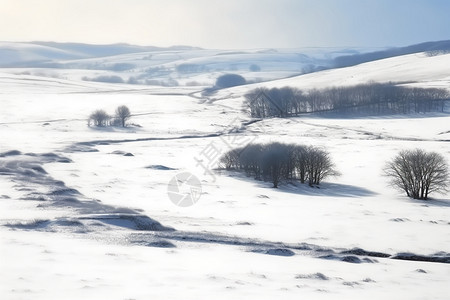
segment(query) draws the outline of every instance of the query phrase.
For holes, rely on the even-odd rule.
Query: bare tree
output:
[[[281,143],[273,142],[265,146],[261,155],[261,167],[264,180],[271,179],[274,188],[277,188],[279,183],[286,178],[285,176],[287,172],[286,171],[289,165],[289,151],[287,145]]]
[[[108,125],[111,118],[104,110],[96,110],[90,115],[88,120],[88,124],[90,127],[91,121],[92,121],[95,126],[100,127],[106,126]]]
[[[220,159],[220,164],[222,168],[223,166],[226,170],[237,169],[239,168],[239,160],[240,152],[243,150],[240,148],[232,150],[231,150],[225,153]]]
[[[264,150],[264,146],[260,144],[250,144],[240,151],[239,158],[240,167],[245,171],[248,176],[254,176],[256,180],[261,178],[261,156]]]
[[[431,192],[444,192],[448,190],[449,180],[449,175],[448,166],[443,156],[435,152],[427,152],[421,149],[407,150],[402,151],[385,165],[384,174],[390,178],[391,185],[404,191],[409,198],[427,200],[428,196]]]
[[[234,149],[229,151],[222,156],[220,161],[222,166],[229,170],[233,169],[243,171],[249,176],[253,176],[258,180],[271,181],[276,189],[282,181],[292,179],[298,179],[302,183],[309,179],[309,185],[319,185],[322,180],[329,176],[335,176],[340,175],[335,169],[328,152],[318,148],[310,146],[272,142],[268,144],[250,144],[243,148]]]
[[[305,183],[305,182],[307,178],[307,173],[308,151],[308,147],[307,147],[300,145],[296,145],[293,151],[293,161],[295,170],[297,173],[297,177],[300,181],[301,183]]]
[[[340,174],[335,169],[332,161],[328,152],[319,148],[311,146],[307,148],[306,155],[306,170],[309,183],[310,186],[315,185],[319,185],[322,180],[327,177],[332,176],[337,176]]]
[[[126,121],[132,116],[128,107],[124,105],[121,106],[117,107],[116,111],[115,112],[115,117],[119,120],[122,127],[125,127],[126,125]]]
[[[348,114],[357,114],[370,115],[422,113],[437,111],[443,112],[450,96],[447,90],[435,88],[409,88],[391,83],[382,83],[368,82],[370,83],[347,87],[334,87],[304,91],[292,87],[276,88],[256,88],[245,95],[246,102],[251,116],[257,118],[280,117],[287,117],[304,113],[319,113],[336,112]]]

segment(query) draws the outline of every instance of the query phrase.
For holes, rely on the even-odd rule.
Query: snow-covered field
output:
[[[258,82],[293,76],[313,71],[319,68],[331,68],[333,58],[344,55],[367,52],[374,49],[311,48],[289,49],[258,49],[236,50],[204,49],[180,46],[168,48],[139,47],[123,44],[99,46],[76,44],[35,43],[14,43],[0,42],[0,66],[10,74],[29,75],[72,80],[99,81],[111,81],[110,77],[137,85],[170,86],[193,86],[202,87],[214,85],[216,78],[225,73],[235,73],[244,76],[248,82]]]
[[[0,299],[203,299],[213,297],[219,299],[381,299],[448,299],[450,271],[448,263],[420,261],[431,257],[448,260],[450,251],[450,194],[435,194],[430,201],[415,201],[388,187],[387,180],[381,175],[384,163],[400,150],[418,147],[439,152],[450,160],[450,117],[446,113],[438,114],[352,119],[306,117],[286,119],[269,119],[245,125],[250,119],[242,110],[242,95],[254,85],[220,91],[214,100],[201,98],[198,87],[156,87],[99,83],[67,79],[20,75],[14,70],[9,69],[0,74]],[[217,154],[251,142],[281,141],[326,147],[343,176],[328,179],[319,190],[293,182],[274,190],[269,183],[256,181],[241,174],[216,170]],[[448,69],[449,55],[430,57],[420,54],[378,61],[349,68],[320,72],[268,83],[267,87],[288,85],[308,88],[366,82],[370,80],[408,82],[416,85],[448,87],[450,76]],[[202,186],[201,198],[195,205],[183,208],[173,204],[168,197],[168,183],[175,175],[186,171],[198,176]],[[87,127],[86,117],[95,109],[104,109],[111,113],[121,104],[127,105],[134,115],[126,129]],[[398,255],[412,260],[394,259]]]

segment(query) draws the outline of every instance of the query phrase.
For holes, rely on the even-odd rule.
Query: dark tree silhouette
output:
[[[315,89],[304,91],[289,87],[268,89],[260,88],[251,91],[245,95],[246,104],[252,117],[259,118],[295,116],[306,113],[319,113],[336,112],[342,114],[365,115],[407,114],[412,113],[443,112],[446,104],[450,99],[450,95],[447,90],[435,88],[413,88],[396,85],[392,83],[376,83],[375,82],[348,87],[333,87],[319,90]]]
[[[243,171],[249,176],[254,176],[256,180],[272,181],[274,189],[278,187],[280,182],[291,179],[298,179],[302,183],[308,182],[311,185],[319,185],[325,177],[340,175],[335,169],[328,152],[322,149],[310,146],[309,147],[301,145],[279,143],[275,142],[267,144],[250,144],[243,148],[234,149],[227,152],[222,156],[220,161],[222,166],[228,170],[233,169]]]
[[[250,144],[240,151],[239,156],[239,161],[241,168],[245,171],[248,176],[254,176],[256,180],[261,178],[261,156],[264,149],[262,145],[258,144]]]
[[[407,150],[402,151],[391,160],[387,164],[384,170],[384,174],[390,178],[391,185],[404,191],[409,198],[427,200],[430,193],[435,192],[444,192],[448,190],[449,180],[449,175],[448,166],[443,156],[435,152],[427,152],[421,149]]]
[[[276,143],[272,143],[267,145],[262,154],[261,158],[261,162],[263,177],[272,181],[274,188],[277,188],[281,180],[285,178],[284,176],[287,172],[289,162],[289,158],[288,149],[285,144]]]
[[[121,106],[117,107],[116,111],[115,112],[115,117],[119,120],[122,127],[125,127],[126,125],[126,121],[132,116],[128,107],[124,105]]]
[[[328,152],[322,149],[315,147],[308,147],[306,153],[306,171],[308,180],[310,186],[315,185],[319,185],[321,181],[325,178],[329,176],[335,176],[340,175],[335,169]]]
[[[297,177],[301,183],[305,183],[307,179],[308,155],[308,147],[307,147],[300,145],[296,145],[294,149],[293,150],[293,162]]]
[[[237,74],[226,74],[219,76],[216,81],[215,86],[217,88],[226,88],[246,84],[246,82],[245,78]]]
[[[225,168],[226,170],[237,169],[239,168],[239,156],[242,149],[238,148],[227,152],[220,158],[220,163],[221,167]]]
[[[100,127],[106,126],[109,125],[109,122],[111,118],[104,110],[96,110],[90,115],[88,120],[88,124],[90,127],[91,121],[92,121],[95,126]]]

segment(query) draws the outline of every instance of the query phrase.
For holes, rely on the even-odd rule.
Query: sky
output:
[[[0,0],[0,41],[40,41],[77,42],[97,44],[124,43],[159,46],[186,45],[207,48],[231,49],[269,48],[327,47],[375,47],[404,46],[422,42],[450,39],[450,0]]]

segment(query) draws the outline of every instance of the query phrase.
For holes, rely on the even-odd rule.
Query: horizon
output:
[[[153,44],[140,44],[124,42],[100,43],[92,43],[68,41],[39,40],[30,40],[28,41],[24,40],[20,41],[4,40],[0,40],[0,43],[23,44],[44,44],[75,45],[100,46],[124,46],[158,48],[165,49],[181,47],[204,50],[246,50],[269,49],[280,50],[287,49],[285,50],[299,49],[334,49],[332,48],[341,49],[381,49],[379,50],[388,49],[401,48],[423,44],[445,42],[450,41],[450,39],[446,39],[442,40],[426,40],[411,44],[405,44],[394,46],[390,45],[382,46],[367,46],[347,45],[325,46],[314,46],[292,47],[261,47],[239,48],[208,48],[195,45],[181,44],[175,44],[166,46],[162,46]]]

